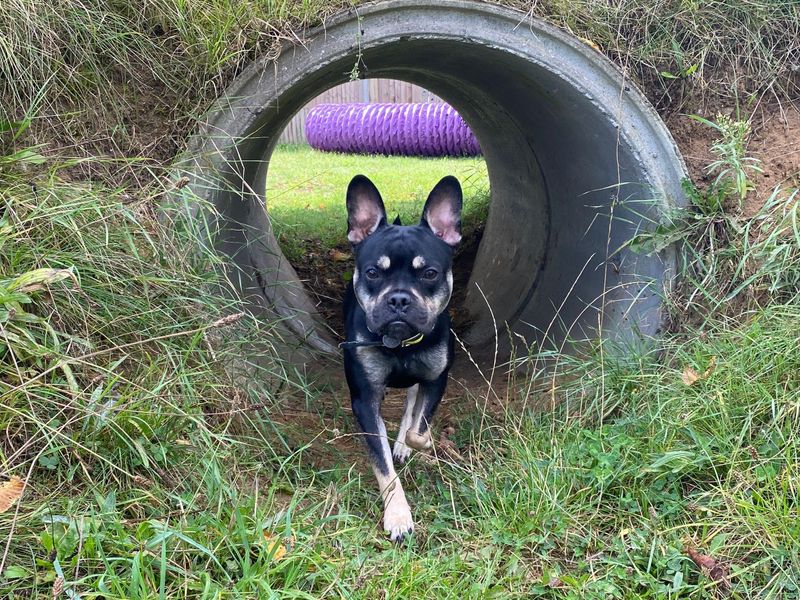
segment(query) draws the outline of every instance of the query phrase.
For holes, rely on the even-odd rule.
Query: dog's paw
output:
[[[393,457],[399,464],[403,464],[410,456],[412,452],[411,447],[407,446],[404,442],[398,439],[393,446]]]
[[[416,450],[422,451],[430,449],[433,445],[430,430],[429,428],[422,434],[418,434],[412,431],[407,431],[405,438],[405,444]]]
[[[384,528],[393,542],[402,542],[404,538],[413,532],[414,526],[410,509],[408,505],[405,501],[396,501],[388,504],[385,509],[384,514]]]

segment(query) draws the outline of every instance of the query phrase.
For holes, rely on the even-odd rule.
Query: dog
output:
[[[403,227],[398,217],[392,224],[388,223],[382,198],[376,186],[364,175],[356,175],[347,188],[348,237],[353,249],[355,266],[343,305],[346,341],[342,343],[345,373],[351,397],[353,413],[364,436],[369,457],[383,504],[383,524],[392,541],[401,541],[414,530],[412,515],[403,488],[394,468],[392,458],[402,464],[410,457],[412,449],[425,450],[432,446],[430,422],[444,394],[454,353],[454,345],[447,308],[453,289],[452,261],[455,248],[461,239],[462,190],[456,177],[446,176],[431,191],[424,206],[420,223]],[[408,388],[404,412],[392,451],[380,410],[387,387]]]

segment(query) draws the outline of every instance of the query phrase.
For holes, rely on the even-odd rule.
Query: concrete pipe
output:
[[[257,312],[280,317],[288,338],[302,339],[306,347],[335,352],[333,341],[272,234],[264,200],[270,156],[285,125],[302,106],[323,91],[348,80],[352,75],[407,80],[431,90],[455,107],[476,134],[487,163],[491,187],[490,212],[474,265],[463,309],[470,311],[472,325],[464,337],[475,346],[492,342],[497,329],[500,337],[560,347],[564,341],[602,336],[626,344],[657,336],[662,324],[662,294],[674,272],[676,256],[674,247],[653,255],[636,254],[624,246],[633,236],[658,223],[669,208],[684,204],[681,182],[686,172],[673,139],[647,100],[604,56],[572,36],[520,12],[480,2],[457,0],[389,0],[350,9],[305,36],[303,44],[285,48],[279,58],[258,60],[240,75],[205,118],[179,167],[191,183],[181,190],[185,201],[215,206],[215,246],[228,257],[241,292]],[[210,213],[197,210],[196,218],[208,219]]]

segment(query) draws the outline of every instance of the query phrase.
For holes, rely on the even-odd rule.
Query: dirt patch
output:
[[[349,245],[342,245],[331,248],[326,246],[318,240],[304,240],[295,244],[301,247],[304,260],[300,262],[294,260],[292,264],[322,318],[339,340],[344,340],[344,331],[342,309],[342,304],[347,284],[352,275],[353,264],[352,254]]]
[[[281,398],[278,404],[268,408],[270,421],[277,424],[283,443],[293,452],[302,452],[304,462],[320,470],[346,465],[357,464],[362,472],[369,472],[370,468],[362,442],[362,437],[352,413],[347,386],[339,370],[335,368],[326,368],[314,386],[314,402],[309,404],[304,396],[288,391]],[[465,356],[459,355],[450,376],[448,387],[437,412],[432,430],[436,440],[435,450],[417,457],[427,464],[439,458],[461,462],[469,459],[474,450],[471,444],[472,419],[479,419],[486,425],[501,421],[511,402],[520,402],[505,395],[514,386],[509,386],[507,374],[497,371],[496,376],[501,383],[492,391],[481,376],[475,373]],[[392,445],[399,428],[407,392],[403,389],[388,388],[380,410]]]
[[[762,173],[751,172],[755,190],[749,194],[742,206],[742,216],[747,218],[755,215],[772,193],[776,186],[800,186],[800,102],[760,106],[751,116],[751,134],[748,143],[748,154],[758,159]],[[716,173],[708,173],[707,166],[716,158],[710,149],[719,134],[715,130],[690,118],[685,114],[675,114],[667,119],[667,125],[676,140],[687,166],[690,178],[701,190],[706,188],[716,179]],[[718,113],[737,119],[736,109],[731,107],[722,107],[697,113],[712,121]]]
[[[460,334],[469,329],[473,321],[465,307],[466,294],[475,259],[484,233],[484,223],[465,234],[456,251],[453,263],[453,293],[449,309],[454,331]]]
[[[755,176],[756,190],[756,206],[760,207],[768,198],[776,186],[789,187],[800,186],[800,103],[778,105],[756,112],[749,148],[753,155],[760,160],[763,173]],[[748,215],[747,204],[745,214]]]

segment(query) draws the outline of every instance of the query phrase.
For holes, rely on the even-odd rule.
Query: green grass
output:
[[[502,409],[486,412],[487,398],[476,389],[460,389],[450,400],[460,460],[416,458],[400,471],[419,526],[409,544],[397,547],[385,540],[373,477],[358,461],[353,425],[336,382],[302,383],[271,348],[272,326],[243,315],[234,322],[220,319],[244,308],[213,289],[221,284],[213,255],[197,255],[198,233],[175,213],[165,224],[154,221],[153,200],[170,191],[154,180],[143,190],[66,182],[58,176],[68,165],[23,149],[0,159],[0,318],[3,334],[0,361],[0,458],[4,475],[15,474],[29,483],[18,505],[0,514],[0,595],[11,599],[65,595],[70,598],[327,598],[422,597],[445,598],[705,598],[724,593],[734,598],[796,598],[800,596],[800,336],[800,299],[792,268],[800,247],[795,196],[777,191],[769,205],[748,223],[747,242],[710,253],[698,229],[717,227],[722,209],[682,214],[683,234],[718,277],[698,282],[711,300],[700,335],[693,329],[667,337],[661,352],[617,360],[608,352],[558,357],[558,378],[542,377],[536,357],[519,357],[517,374],[495,387]],[[725,317],[715,294],[730,294],[728,272],[768,295],[734,318]],[[256,346],[261,347],[260,370],[244,384],[225,368]],[[712,558],[720,571],[703,571],[690,557],[690,549]],[[690,368],[700,376],[691,386],[682,380]]]
[[[14,474],[28,483],[20,502],[0,515],[0,596],[4,598],[532,598],[800,598],[800,302],[798,193],[777,190],[759,215],[745,220],[715,193],[689,190],[697,210],[682,211],[652,235],[635,240],[645,252],[677,239],[687,242],[683,283],[670,300],[678,325],[660,353],[615,361],[607,351],[558,359],[560,379],[528,379],[540,367],[533,358],[519,357],[520,372],[494,388],[504,410],[486,413],[487,398],[476,389],[460,390],[451,401],[461,462],[416,458],[401,474],[420,529],[407,546],[395,547],[384,539],[374,482],[348,441],[354,429],[336,382],[307,383],[272,349],[276,325],[253,319],[229,294],[216,257],[199,253],[200,233],[176,214],[156,221],[155,205],[167,192],[159,170],[207,102],[252,55],[270,51],[298,25],[320,23],[341,5],[323,0],[179,3],[157,0],[140,7],[123,2],[14,0],[0,5],[0,393],[0,482]],[[696,93],[748,101],[767,89],[790,96],[798,89],[792,72],[799,20],[796,2],[586,2],[519,4],[596,43],[667,105],[677,106]],[[333,207],[312,229],[343,236],[342,191],[355,171],[373,177],[393,210],[416,218],[424,194],[443,172],[389,169],[367,170],[363,157],[344,167],[333,185]],[[747,159],[735,136],[718,144],[717,180],[734,205],[747,190]],[[258,372],[243,380],[227,369],[258,347]],[[689,555],[690,546],[714,559],[725,577],[702,571]],[[108,173],[125,186],[77,180],[79,169]],[[61,160],[59,147],[82,143],[85,159]],[[95,154],[131,155],[124,161],[97,160],[85,144],[101,146]],[[317,168],[317,159],[307,168],[317,184],[335,173]],[[689,367],[701,376],[692,386],[682,381]],[[295,203],[294,214],[309,217],[304,204]],[[30,147],[28,134],[48,147]]]
[[[236,72],[256,55],[278,56],[278,45],[302,39],[301,28],[322,24],[333,14],[361,2],[338,0],[210,0],[203,2],[149,1],[141,4],[100,0],[65,0],[56,4],[32,0],[9,0],[0,5],[0,119],[11,122],[31,118],[36,141],[65,146],[74,144],[88,155],[138,156],[162,161],[173,155],[182,138]],[[657,105],[683,112],[686,102],[708,97],[750,106],[767,93],[784,100],[797,97],[796,58],[800,36],[800,10],[794,0],[696,2],[682,0],[597,2],[593,0],[552,0],[544,2],[509,0],[502,3],[560,26],[599,48],[643,86]]]
[[[360,173],[370,177],[381,193],[390,221],[399,215],[405,225],[419,222],[423,205],[429,192],[442,177],[453,174],[461,182],[464,195],[462,226],[467,234],[484,222],[488,213],[489,183],[485,162],[479,158],[430,158],[365,156],[320,152],[306,146],[279,146],[270,158],[266,199],[272,224],[282,248],[290,260],[302,260],[307,240],[318,240],[325,247],[348,247],[345,196],[347,186],[354,175]]]

